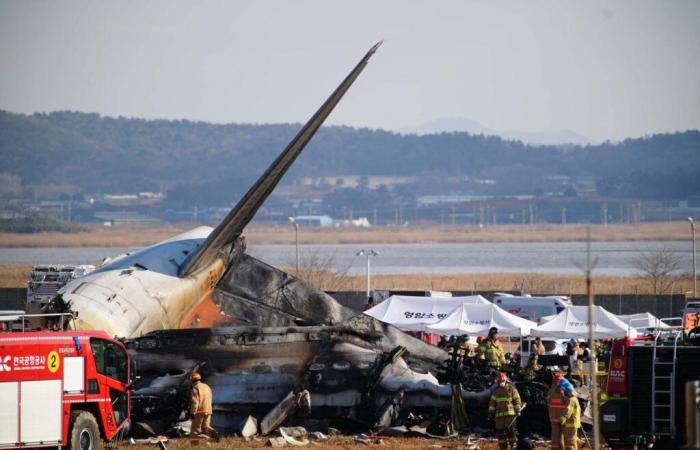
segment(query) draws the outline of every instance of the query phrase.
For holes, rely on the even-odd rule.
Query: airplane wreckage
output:
[[[239,424],[249,415],[261,418],[260,431],[266,434],[292,415],[307,425],[317,423],[339,427],[383,428],[402,423],[422,412],[444,417],[455,426],[454,403],[462,403],[469,412],[465,420],[484,424],[486,404],[494,387],[494,374],[489,368],[471,368],[450,362],[447,353],[374,318],[354,312],[308,284],[247,254],[242,231],[380,46],[375,44],[219,225],[215,228],[200,227],[136,252],[119,256],[87,275],[66,284],[49,306],[52,312],[73,312],[72,329],[99,329],[123,338],[132,355],[138,376],[132,396],[132,429],[162,434],[186,416],[190,373],[197,369],[214,391],[214,427],[225,432],[238,431]],[[547,384],[532,387],[535,397],[543,397]],[[530,408],[545,427],[548,422],[535,407]]]

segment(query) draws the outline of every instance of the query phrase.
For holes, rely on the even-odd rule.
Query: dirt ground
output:
[[[322,450],[347,449],[354,449],[372,447],[379,449],[395,450],[424,449],[466,449],[475,450],[475,447],[482,450],[498,450],[497,442],[484,440],[467,443],[467,438],[444,439],[378,437],[369,439],[373,442],[369,445],[360,443],[356,443],[353,436],[335,436],[326,441],[312,442],[308,445],[301,447],[286,446],[285,448],[310,448]],[[268,438],[256,438],[250,441],[246,441],[241,438],[223,438],[220,443],[212,442],[201,442],[197,445],[191,444],[187,438],[169,440],[166,444],[167,450],[193,450],[203,448],[215,450],[234,449],[267,448]],[[118,447],[136,450],[154,450],[155,445],[133,445],[123,444]],[[544,449],[549,447],[543,443],[535,448]],[[378,438],[380,443],[376,443]]]

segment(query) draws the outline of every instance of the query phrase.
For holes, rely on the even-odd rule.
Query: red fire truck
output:
[[[125,430],[129,419],[130,363],[129,356],[124,346],[103,332],[30,331],[0,333],[0,448],[61,446],[76,450],[98,450],[102,445],[102,440],[109,441]]]
[[[607,391],[608,399],[600,408],[602,434],[613,448],[643,446],[658,448],[677,448],[685,441],[684,413],[685,409],[684,386],[686,382],[700,379],[700,320],[700,305],[690,303],[684,311],[683,326],[660,328],[649,335],[633,339],[627,338],[614,341],[610,356]]]

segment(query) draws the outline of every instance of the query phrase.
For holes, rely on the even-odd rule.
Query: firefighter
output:
[[[486,358],[486,353],[487,343],[483,336],[478,336],[477,339],[477,349],[476,354],[477,358],[481,360],[485,360]]]
[[[562,450],[563,444],[563,436],[560,418],[563,415],[565,406],[566,399],[559,385],[560,380],[564,378],[562,373],[555,373],[551,386],[548,392],[547,399],[548,412],[551,426],[551,450]]]
[[[539,370],[540,372],[541,367],[538,363],[538,356],[534,353],[530,353],[528,360],[528,363],[523,372],[523,380],[528,381],[534,381],[538,376]]]
[[[212,406],[212,390],[207,384],[203,383],[201,375],[197,372],[193,372],[190,377],[192,383],[190,411],[192,417],[191,432],[191,436],[196,436],[203,434],[213,437],[217,437],[217,434],[211,426]]]
[[[498,329],[495,327],[490,328],[485,351],[485,358],[487,361],[489,366],[496,369],[500,369],[502,365],[506,364],[506,359],[503,350],[498,341]]]
[[[495,420],[495,428],[500,450],[516,449],[517,443],[516,417],[520,415],[521,405],[521,400],[518,392],[512,384],[508,383],[508,379],[505,373],[500,372],[497,378],[498,386],[491,396],[488,409],[489,418]]]
[[[536,355],[541,356],[545,354],[546,350],[544,346],[541,341],[541,337],[536,337],[531,350],[531,353],[535,353]]]
[[[577,450],[578,446],[577,438],[578,430],[581,426],[580,415],[581,417],[581,409],[572,384],[567,379],[563,379],[558,383],[566,397],[562,414],[560,420],[562,430],[564,450]]]

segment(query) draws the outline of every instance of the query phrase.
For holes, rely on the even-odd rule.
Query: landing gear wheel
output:
[[[71,424],[68,448],[70,450],[102,450],[102,441],[100,437],[99,428],[96,420],[90,412],[84,411],[76,411],[71,414]]]

